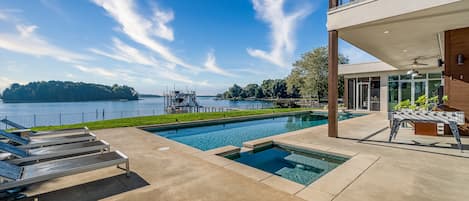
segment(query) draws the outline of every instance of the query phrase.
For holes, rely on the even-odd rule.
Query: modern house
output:
[[[348,109],[374,111],[391,111],[394,105],[404,100],[409,100],[413,102],[421,95],[433,96],[440,94],[447,95],[449,100],[447,104],[451,109],[463,111],[469,114],[469,61],[465,61],[469,56],[469,1],[464,0],[329,0],[329,7],[327,25],[329,33],[329,100],[337,100],[337,90],[338,74],[345,75],[345,85],[344,102]],[[378,58],[383,62],[346,65],[338,66],[338,42],[339,38]],[[329,136],[336,137],[338,132],[337,121],[337,101],[329,101]]]

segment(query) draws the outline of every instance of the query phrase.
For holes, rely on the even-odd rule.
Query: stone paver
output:
[[[466,187],[469,182],[469,161],[467,151],[462,154],[456,149],[415,145],[414,140],[427,143],[435,141],[441,144],[454,143],[453,138],[416,136],[403,129],[398,135],[395,143],[386,143],[387,131],[378,132],[389,125],[386,114],[382,113],[374,113],[369,115],[339,122],[339,138],[327,138],[327,125],[319,126],[272,137],[272,139],[307,144],[314,146],[330,147],[330,151],[338,150],[348,154],[356,153],[363,154],[362,162],[348,164],[354,168],[336,168],[338,174],[331,174],[336,181],[344,180],[347,185],[339,184],[335,186],[327,181],[327,175],[310,185],[319,188],[305,188],[302,192],[298,184],[279,185],[273,176],[257,182],[255,176],[247,177],[228,169],[233,164],[218,156],[204,157],[202,151],[135,128],[120,128],[94,131],[100,139],[107,140],[111,145],[111,149],[119,149],[130,157],[132,176],[128,178],[122,175],[122,171],[113,167],[61,178],[31,186],[26,193],[33,199],[36,197],[40,200],[205,200],[300,200],[330,200],[332,195],[334,201],[415,200],[450,200],[459,201],[469,197],[469,192]],[[374,159],[366,155],[372,155],[380,157],[369,167],[361,166],[362,163]],[[365,141],[359,141],[376,132],[378,133]],[[463,144],[469,144],[468,138],[463,138]],[[268,185],[264,182],[274,180]],[[97,189],[101,189],[98,194]]]
[[[286,192],[290,194],[294,194],[305,188],[305,186],[278,176],[274,175],[272,175],[272,176],[265,179],[261,181],[261,182],[279,190],[282,191]]]

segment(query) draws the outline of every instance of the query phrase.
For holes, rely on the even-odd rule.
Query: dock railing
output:
[[[111,111],[108,109],[97,109],[94,111],[90,111],[74,113],[40,113],[26,114],[10,115],[0,114],[0,119],[7,119],[23,126],[27,127],[48,126],[52,126],[72,124],[83,123],[104,120],[135,117],[146,116],[151,116],[167,114],[164,110],[164,108],[158,108],[156,109],[123,110],[117,111],[115,110]],[[236,107],[217,107],[219,106],[194,108],[190,110],[186,113],[222,112],[237,110],[251,110],[272,108],[272,105],[262,104],[251,104],[253,105],[248,105]],[[12,127],[0,122],[0,129],[9,129]]]

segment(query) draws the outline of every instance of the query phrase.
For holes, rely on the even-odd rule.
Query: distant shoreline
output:
[[[57,103],[76,102],[90,102],[107,101],[122,102],[133,101],[137,101],[142,99],[129,100],[127,99],[106,99],[88,100],[66,100],[62,101],[54,100],[18,100],[10,101],[12,100],[5,101],[2,99],[0,99],[0,102],[3,103],[8,104],[13,103]]]

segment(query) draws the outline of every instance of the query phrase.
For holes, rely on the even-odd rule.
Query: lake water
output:
[[[116,118],[164,114],[164,98],[145,98],[141,100],[121,102],[122,101],[101,101],[79,102],[64,102],[42,103],[4,103],[0,102],[0,119],[6,118],[28,127],[47,125],[59,125],[86,122],[107,119],[112,119]],[[205,107],[232,108],[239,108],[246,109],[266,107],[270,107],[273,105],[269,102],[259,101],[239,101],[217,100],[213,97],[198,97],[198,103]],[[4,124],[0,123],[0,128],[5,128]]]

